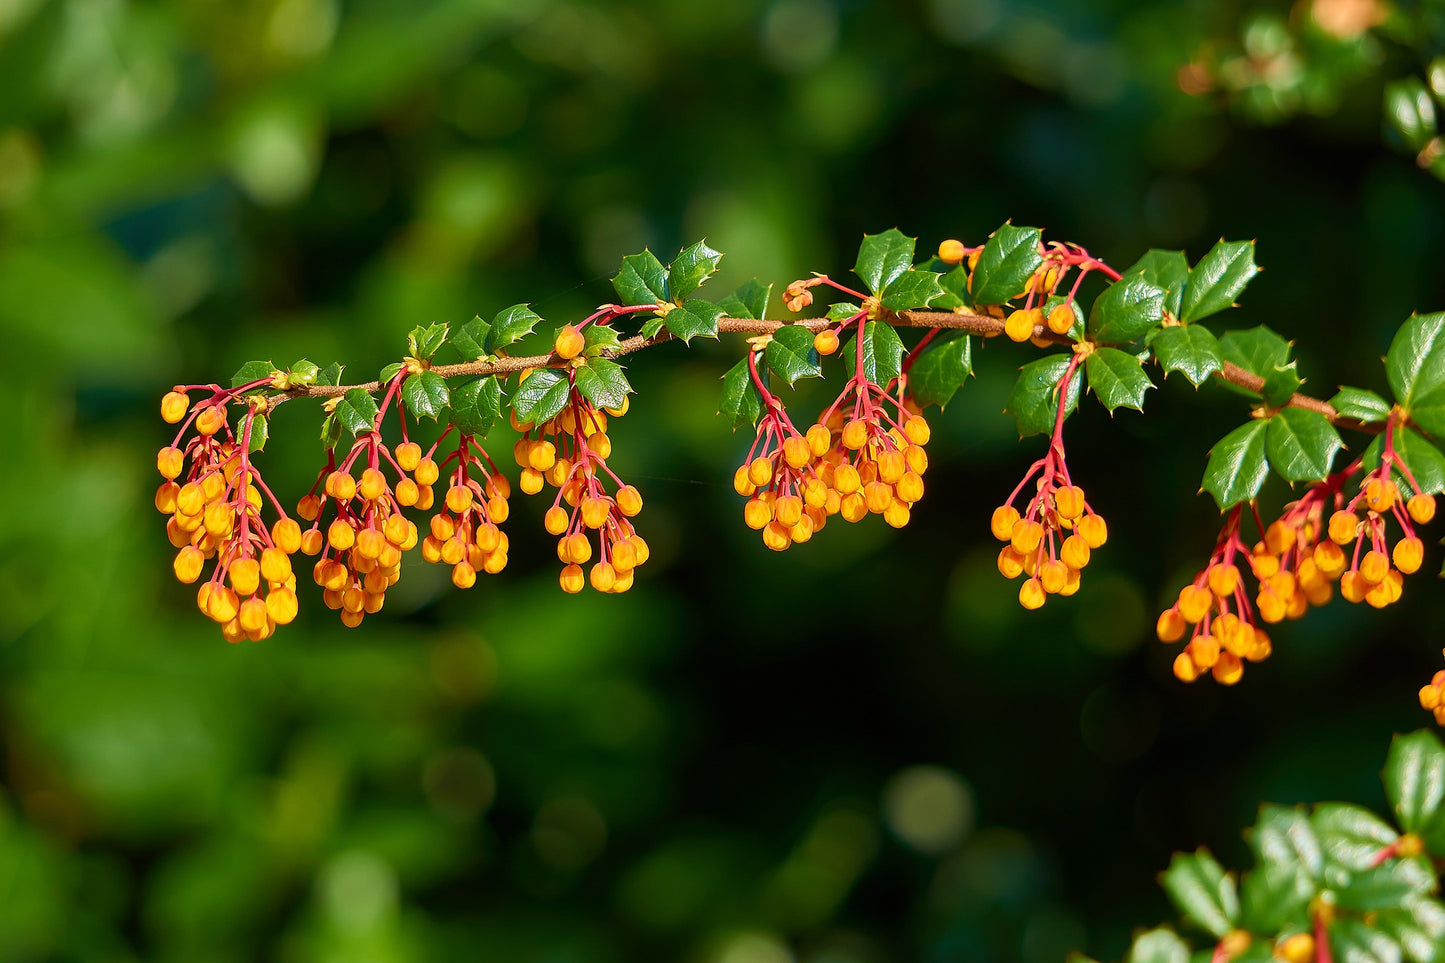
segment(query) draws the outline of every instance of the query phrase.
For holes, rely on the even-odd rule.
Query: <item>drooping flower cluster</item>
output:
[[[453,585],[465,589],[475,584],[477,573],[497,574],[505,568],[508,559],[509,537],[499,527],[509,516],[510,483],[473,436],[459,432],[456,449],[439,464],[438,470],[449,470],[449,484],[442,509],[430,518],[429,533],[422,541],[422,553],[425,561],[451,565]],[[438,441],[438,445],[454,430],[449,426]]]
[[[1079,317],[1075,302],[1082,283],[1090,272],[1099,271],[1116,281],[1119,274],[1079,246],[1055,241],[1040,247],[1042,262],[1027,279],[1023,290],[1014,296],[1026,298],[1022,306],[1007,313],[996,311],[996,316],[1004,318],[1004,332],[1012,341],[1027,342],[1042,330],[1060,336],[1067,334],[1073,329]],[[984,248],[980,246],[971,248],[954,239],[942,241],[937,251],[939,260],[946,264],[958,264],[966,261],[970,272],[974,271]],[[1077,272],[1071,285],[1064,291],[1064,284],[1070,272]],[[972,291],[972,273],[968,285]]]
[[[300,526],[286,515],[250,460],[250,448],[259,406],[249,406],[241,417],[239,437],[231,431],[227,405],[252,384],[229,390],[209,386],[179,386],[162,399],[162,416],[170,423],[184,422],[173,443],[158,453],[157,468],[165,480],[154,496],[157,509],[169,515],[166,534],[178,551],[172,567],[179,581],[196,583],[212,562],[211,576],[198,589],[197,607],[220,626],[224,638],[230,642],[267,639],[277,627],[293,621],[298,609],[290,556],[301,547]],[[275,510],[276,520],[269,530],[263,519],[263,493]],[[187,391],[199,388],[211,394],[192,405]],[[187,440],[184,435],[194,426],[195,434]]]
[[[564,566],[558,579],[563,591],[575,594],[588,584],[601,593],[622,593],[632,588],[635,569],[647,561],[651,551],[634,526],[633,518],[642,510],[642,497],[635,487],[624,483],[607,465],[612,447],[607,431],[609,417],[621,418],[629,408],[626,397],[618,408],[597,408],[577,390],[574,380],[569,386],[568,400],[557,414],[538,425],[517,425],[525,432],[514,448],[515,459],[522,468],[519,484],[523,492],[534,495],[549,485],[558,490],[552,505],[544,515],[544,528],[558,539],[557,554]],[[596,562],[590,533],[597,532]],[[591,568],[584,574],[583,566],[591,562]]]

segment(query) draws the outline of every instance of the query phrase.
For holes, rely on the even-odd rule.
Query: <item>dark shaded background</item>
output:
[[[300,621],[261,645],[227,646],[171,577],[162,521],[151,509],[160,394],[174,381],[222,380],[252,357],[346,362],[363,379],[401,353],[405,330],[529,301],[551,321],[575,318],[606,299],[619,258],[648,244],[665,255],[702,235],[727,254],[716,287],[847,269],[861,234],[899,225],[928,249],[949,235],[975,244],[1005,219],[1041,226],[1123,267],[1150,246],[1184,247],[1197,259],[1217,237],[1257,238],[1262,273],[1228,323],[1269,325],[1297,342],[1309,389],[1383,385],[1378,358],[1408,311],[1441,308],[1442,187],[1379,146],[1379,82],[1360,83],[1326,113],[1267,130],[1175,89],[1175,70],[1213,36],[1230,37],[1243,11],[1229,3],[775,0],[618,2],[0,0],[0,656],[0,960],[695,961],[706,963],[1059,960],[1072,947],[1119,955],[1132,927],[1168,916],[1154,879],[1172,850],[1203,844],[1240,863],[1240,832],[1261,800],[1383,802],[1376,776],[1391,734],[1429,722],[1413,695],[1440,663],[1442,598],[1429,573],[1411,579],[1402,605],[1382,614],[1337,604],[1275,633],[1276,655],[1232,690],[1175,683],[1152,617],[1208,554],[1218,514],[1196,490],[1208,446],[1246,415],[1240,399],[1172,380],[1150,395],[1147,416],[1084,406],[1070,429],[1072,471],[1112,526],[1078,596],[1026,614],[996,571],[986,518],[1038,452],[1000,413],[1013,371],[1033,350],[993,343],[978,353],[979,376],[935,424],[927,495],[906,531],[833,525],[814,543],[775,557],[745,527],[729,479],[747,445],[715,418],[717,381],[739,344],[663,348],[632,360],[634,411],[614,429],[615,465],[648,499],[641,522],[655,558],[628,597],[562,596],[537,504],[516,501],[509,570],[461,594],[433,567],[410,561],[383,614],[348,632],[307,592]],[[295,403],[276,414],[264,466],[278,492],[301,493],[321,461],[316,407]],[[801,389],[796,410],[814,413],[829,388]]]

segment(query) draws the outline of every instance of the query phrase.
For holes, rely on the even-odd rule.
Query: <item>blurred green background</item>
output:
[[[693,961],[711,963],[1060,960],[1073,947],[1118,955],[1133,928],[1169,915],[1154,879],[1172,850],[1204,844],[1236,864],[1257,802],[1340,798],[1375,805],[1389,734],[1428,723],[1413,694],[1439,666],[1445,599],[1428,573],[1410,579],[1403,604],[1383,614],[1335,605],[1275,633],[1276,655],[1232,690],[1174,682],[1153,615],[1207,556],[1218,514],[1196,490],[1208,447],[1246,414],[1241,400],[1172,379],[1150,395],[1147,416],[1084,405],[1070,427],[1073,472],[1112,527],[1078,595],[1026,614],[994,567],[987,517],[1040,450],[999,413],[1013,373],[1033,349],[993,343],[976,353],[979,376],[935,423],[927,495],[902,533],[870,520],[775,557],[743,526],[730,475],[748,445],[716,419],[717,378],[741,350],[735,341],[666,347],[630,360],[637,401],[613,431],[614,467],[643,490],[653,560],[627,597],[563,596],[536,502],[515,500],[510,568],[465,593],[415,558],[380,616],[349,632],[306,591],[300,620],[265,643],[228,646],[171,576],[152,458],[169,437],[156,406],[171,383],[221,380],[250,358],[347,362],[362,381],[401,353],[406,330],[530,301],[550,321],[574,319],[606,299],[619,258],[648,244],[665,256],[702,235],[728,255],[712,289],[848,268],[861,234],[899,225],[927,250],[949,235],[976,244],[1007,217],[1082,244],[1122,268],[1151,245],[1204,253],[1217,237],[1257,238],[1261,274],[1228,325],[1268,324],[1297,342],[1309,389],[1383,385],[1378,358],[1408,311],[1445,308],[1443,187],[1380,145],[1380,93],[1387,76],[1419,68],[1411,50],[1355,37],[1348,81],[1319,92],[1247,49],[1260,82],[1248,97],[1181,94],[1179,68],[1207,50],[1232,49],[1250,16],[1296,27],[1309,8],[1206,1],[856,0],[551,0],[0,0],[0,727],[0,961]],[[280,409],[262,464],[278,493],[301,494],[321,463],[316,405]],[[796,410],[811,416],[831,388],[801,388]]]

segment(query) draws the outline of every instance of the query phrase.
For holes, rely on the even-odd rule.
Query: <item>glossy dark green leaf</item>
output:
[[[1438,885],[1436,877],[1420,859],[1392,859],[1378,866],[1353,873],[1346,884],[1335,888],[1337,904],[1341,909],[1364,913],[1397,907],[1409,896],[1428,897]]]
[[[1261,396],[1268,405],[1276,407],[1285,405],[1304,383],[1297,371],[1297,362],[1290,361],[1267,374],[1261,390]]]
[[[865,325],[865,331],[862,358],[864,378],[878,385],[885,385],[900,374],[902,358],[906,350],[892,325],[882,321],[867,321]],[[856,339],[852,339],[840,348],[849,377],[853,376],[858,361]]]
[[[452,393],[450,419],[460,432],[484,438],[495,424],[501,412],[502,396],[500,380],[494,376],[484,376],[468,380]]]
[[[1162,321],[1165,292],[1141,276],[1132,275],[1113,283],[1095,299],[1089,313],[1088,327],[1095,341],[1104,344],[1125,344],[1139,339]]]
[[[343,374],[344,366],[338,363],[333,362],[324,368],[318,373],[315,384],[327,386],[340,386]]]
[[[1025,365],[1008,397],[1005,410],[1014,415],[1020,436],[1052,433],[1059,404],[1058,385],[1069,366],[1071,356],[1063,354],[1054,354]],[[1075,410],[1084,378],[1083,372],[1077,371],[1070,379],[1065,400],[1065,417]]]
[[[450,394],[446,380],[436,373],[429,370],[410,375],[402,384],[402,398],[410,414],[415,418],[427,417],[435,420],[450,404]]]
[[[1236,927],[1240,910],[1238,894],[1234,878],[1225,871],[1207,850],[1201,849],[1192,854],[1175,853],[1167,870],[1160,877],[1161,883],[1181,916],[1220,939]]]
[[[992,305],[1001,304],[1022,293],[1029,278],[1044,261],[1040,252],[1041,232],[1038,228],[1018,227],[1005,223],[986,242],[972,273],[972,302],[979,305]]]
[[[577,367],[574,372],[576,389],[595,406],[603,408],[620,408],[628,394],[632,389],[621,365],[603,358],[592,358],[587,364]]]
[[[408,355],[420,359],[429,359],[447,342],[448,330],[447,324],[443,323],[426,326],[417,326],[408,334]]]
[[[933,272],[909,269],[893,280],[885,290],[880,303],[883,308],[897,312],[928,307],[933,299],[943,294],[938,274]]]
[[[1180,318],[1191,323],[1229,308],[1258,271],[1254,261],[1254,242],[1228,242],[1221,239],[1190,271],[1180,307]]]
[[[1222,511],[1256,497],[1269,471],[1265,453],[1267,426],[1263,420],[1252,420],[1229,433],[1211,448],[1201,487],[1213,496]]]
[[[1445,491],[1445,456],[1438,447],[1414,430],[1406,428],[1397,428],[1394,433],[1394,443],[1395,449],[1421,490],[1429,495]],[[1363,454],[1363,467],[1368,471],[1379,467],[1385,436],[1381,434],[1372,441]],[[1404,491],[1409,483],[1398,467],[1394,476]]]
[[[379,373],[378,380],[384,386],[390,383],[401,371],[404,366],[402,362],[394,362],[384,367]]]
[[[1289,365],[1290,343],[1268,328],[1262,325],[1247,330],[1226,332],[1219,340],[1223,360],[1267,380],[1278,369]],[[1227,382],[1221,382],[1227,389],[1252,397],[1258,396],[1259,392],[1252,392]]]
[[[752,379],[747,359],[745,358],[732,367],[723,377],[723,392],[718,413],[726,419],[733,430],[744,427],[751,428],[756,424],[762,410],[762,399]]]
[[[744,284],[735,292],[719,302],[729,316],[739,318],[761,319],[765,317],[771,293],[772,284],[763,284],[755,278]]]
[[[1399,963],[1402,958],[1402,949],[1398,941],[1382,930],[1371,927],[1361,920],[1350,918],[1339,918],[1330,926],[1330,939],[1334,963]]]
[[[340,426],[354,435],[358,435],[372,430],[378,411],[377,404],[372,395],[360,388],[351,388],[341,398],[333,412]]]
[[[912,265],[916,239],[908,237],[895,228],[876,235],[865,235],[860,248],[854,271],[872,294],[879,294]]]
[[[1383,99],[1384,121],[1387,131],[1405,147],[1412,152],[1420,152],[1437,133],[1437,121],[1435,107],[1428,91],[1418,78],[1410,76],[1392,81],[1386,85]]]
[[[1189,276],[1189,265],[1183,251],[1171,251],[1151,249],[1133,265],[1122,273],[1126,276],[1138,275],[1165,292],[1164,311],[1177,318],[1180,314],[1181,299]]]
[[[545,368],[535,370],[518,385],[512,402],[518,421],[522,423],[539,424],[548,420],[558,414],[566,404],[570,395],[570,385],[567,377],[555,369]]]
[[[1445,312],[1426,315],[1415,315],[1406,320],[1393,339],[1385,360],[1388,379],[1396,398],[1420,427],[1434,437],[1445,440]]]
[[[666,269],[650,251],[624,257],[620,271],[612,280],[621,305],[630,306],[662,303],[670,301]]]
[[[266,415],[256,415],[252,421],[251,431],[248,450],[252,453],[262,451],[269,437],[269,423]]]
[[[825,314],[828,319],[838,321],[847,319],[861,313],[862,309],[859,305],[851,302],[838,302],[829,306]]]
[[[933,307],[943,310],[952,310],[971,307],[974,302],[968,288],[969,275],[965,266],[960,264],[943,273],[940,279],[940,285],[945,292],[933,302]]]
[[[702,299],[695,298],[687,300],[682,306],[673,308],[665,317],[665,327],[675,337],[689,343],[693,337],[702,336],[716,338],[718,334],[718,320],[726,313],[722,307]]]
[[[681,251],[668,267],[667,286],[673,299],[681,300],[694,292],[714,273],[722,256],[720,252],[712,249],[703,241],[699,241]]]
[[[1371,391],[1355,387],[1343,386],[1329,402],[1341,416],[1365,423],[1374,423],[1384,421],[1388,416],[1391,404],[1379,395]]]
[[[234,373],[231,379],[231,387],[236,388],[242,385],[273,377],[277,370],[273,362],[256,360],[245,363]]]
[[[1398,825],[1406,832],[1425,835],[1439,816],[1445,797],[1445,748],[1432,732],[1421,730],[1407,735],[1398,735],[1393,739],[1382,776],[1386,795],[1395,814]]]
[[[1179,325],[1162,328],[1150,343],[1150,347],[1165,373],[1179,371],[1193,384],[1197,386],[1201,384],[1222,367],[1223,361],[1219,344],[1214,335],[1205,327],[1193,325]]]
[[[1398,941],[1411,963],[1445,963],[1445,906],[1433,899],[1408,897],[1398,906],[1383,910],[1376,914],[1375,927]]]
[[[1121,406],[1142,410],[1145,392],[1154,385],[1143,370],[1140,359],[1136,356],[1115,348],[1103,347],[1097,349],[1087,357],[1085,364],[1090,388],[1110,413]]]
[[[909,393],[921,406],[936,404],[944,408],[972,372],[971,353],[971,339],[961,331],[943,331],[934,337],[914,361],[909,371],[908,380]]]
[[[491,322],[488,345],[489,351],[494,354],[531,333],[542,318],[524,303],[510,306],[497,313]]]
[[[1395,841],[1399,834],[1387,823],[1376,814],[1360,806],[1341,803],[1324,803],[1317,806],[1311,816],[1311,821],[1327,860],[1353,872],[1361,871],[1371,867],[1380,851]]]
[[[601,324],[593,323],[583,329],[584,339],[584,348],[581,356],[588,358],[600,356],[617,348],[620,344],[620,337],[616,329],[611,324]]]
[[[1298,408],[1285,408],[1267,420],[1266,453],[1270,464],[1281,477],[1288,481],[1321,481],[1328,474],[1335,455],[1343,445],[1339,433],[1326,417],[1320,413]]]
[[[651,316],[640,326],[640,333],[646,338],[650,339],[656,337],[660,331],[664,328],[666,322],[664,318],[659,316]]]
[[[784,325],[775,331],[764,352],[764,362],[769,372],[791,385],[801,378],[819,377],[822,373],[818,356],[813,347],[814,333],[802,326]]]
[[[465,361],[477,360],[488,354],[488,340],[491,324],[477,316],[452,332],[449,342],[452,346]]]
[[[1312,895],[1320,885],[1325,869],[1323,848],[1304,809],[1267,805],[1261,806],[1259,818],[1248,836],[1260,867],[1267,872],[1286,875],[1301,894]]]
[[[1190,957],[1188,946],[1176,933],[1164,928],[1160,928],[1137,935],[1131,947],[1126,963],[1189,963]]]

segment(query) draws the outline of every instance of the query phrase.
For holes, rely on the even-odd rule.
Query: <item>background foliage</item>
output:
[[[0,959],[75,960],[559,960],[690,959],[708,961],[1054,960],[1074,946],[1117,956],[1134,927],[1170,913],[1154,878],[1175,851],[1203,845],[1236,866],[1257,804],[1343,799],[1383,809],[1378,771],[1388,734],[1426,722],[1412,695],[1437,667],[1442,597],[1423,581],[1385,614],[1336,607],[1276,633],[1276,654],[1235,690],[1177,685],[1151,632],[1156,608],[1206,557],[1218,512],[1196,489],[1206,450],[1242,413],[1170,377],[1144,416],[1087,408],[1071,424],[1072,469],[1112,528],[1082,593],[1028,614],[993,568],[986,518],[1036,452],[999,411],[1026,348],[991,342],[974,358],[980,374],[936,422],[929,493],[903,533],[866,523],[777,558],[743,527],[729,478],[747,443],[712,413],[733,345],[658,348],[629,367],[640,396],[614,434],[616,467],[648,498],[649,572],[628,597],[560,597],[538,507],[519,502],[509,571],[464,594],[418,564],[365,629],[350,634],[310,603],[300,625],[261,645],[224,646],[169,575],[161,520],[150,511],[159,393],[176,380],[223,379],[248,357],[336,359],[368,373],[396,357],[412,325],[466,319],[523,300],[558,321],[608,299],[618,257],[645,244],[667,252],[702,235],[725,252],[723,283],[845,270],[864,230],[979,240],[1006,218],[1043,226],[1124,267],[1150,246],[1184,247],[1197,259],[1220,237],[1257,237],[1261,265],[1239,319],[1295,338],[1307,389],[1385,385],[1378,359],[1405,314],[1445,305],[1436,259],[1445,211],[1439,185],[1380,144],[1384,84],[1428,59],[1381,39],[1376,59],[1321,108],[1264,117],[1226,96],[1182,94],[1178,69],[1211,43],[1237,44],[1249,12],[1229,3],[776,0],[770,3],[253,0],[242,4],[0,1],[0,323],[8,372],[0,384],[0,715]],[[266,461],[277,490],[303,491],[319,462],[316,407],[292,403],[276,414]]]

